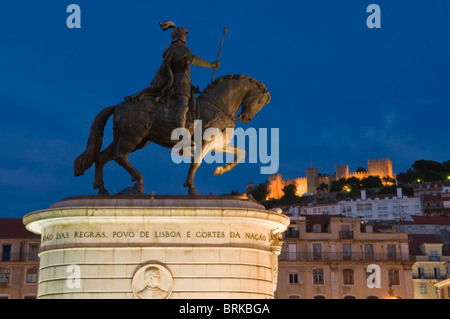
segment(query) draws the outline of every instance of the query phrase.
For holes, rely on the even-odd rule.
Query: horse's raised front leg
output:
[[[112,160],[116,151],[117,145],[117,141],[113,139],[113,142],[104,150],[100,153],[98,158],[95,163],[95,178],[93,188],[98,189],[99,195],[109,195],[108,190],[104,187],[103,172],[104,166],[110,161]]]
[[[245,149],[240,148],[236,146],[226,145],[225,144],[223,151],[223,153],[227,153],[236,155],[234,156],[233,162],[224,164],[224,166],[218,166],[215,171],[214,176],[219,176],[226,172],[227,172],[231,170],[239,163],[243,160],[245,159],[246,153]]]
[[[133,188],[139,193],[144,193],[143,175],[129,162],[128,157],[130,153],[134,151],[141,142],[142,141],[138,141],[122,137],[118,139],[116,152],[114,156],[114,160],[128,172],[132,176],[132,181],[136,181],[136,182]]]

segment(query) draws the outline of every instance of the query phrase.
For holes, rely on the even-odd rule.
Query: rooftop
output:
[[[411,255],[422,256],[426,254],[421,250],[420,246],[426,244],[442,244],[442,256],[450,256],[450,245],[445,242],[442,237],[436,234],[408,234],[409,245],[410,253]]]
[[[402,224],[407,225],[413,224],[428,225],[439,225],[450,226],[450,218],[445,216],[422,216],[413,215],[409,216],[413,219],[413,221],[407,220],[401,221]]]
[[[32,233],[26,229],[23,223],[21,218],[0,218],[0,238],[5,239],[40,239],[40,235]]]

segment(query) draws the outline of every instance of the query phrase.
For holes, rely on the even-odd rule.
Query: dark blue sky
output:
[[[310,163],[324,173],[334,174],[334,165],[348,163],[352,172],[359,166],[366,167],[368,158],[392,158],[395,173],[406,171],[416,159],[450,160],[448,124],[450,112],[450,63],[449,22],[450,2],[445,0],[427,1],[330,1],[113,1],[11,1],[0,6],[0,107],[0,183],[1,217],[21,217],[31,211],[46,208],[52,203],[66,197],[93,193],[93,166],[83,177],[73,178],[73,160],[84,150],[91,122],[99,111],[148,86],[161,62],[161,54],[171,41],[170,32],[162,32],[158,21],[170,20],[190,30],[188,45],[197,56],[212,61],[216,59],[223,29],[228,28],[216,77],[233,73],[249,75],[264,83],[271,90],[272,100],[254,119],[250,125],[256,128],[280,128],[280,173],[285,178],[304,176]],[[188,166],[171,163],[169,150],[151,144],[130,156],[131,161],[143,174],[147,193],[154,189],[156,194],[185,194],[184,182]],[[220,178],[212,176],[217,164],[202,164],[196,176],[196,186],[201,194],[221,194],[236,189],[243,191],[248,182],[263,183],[268,177],[260,174],[260,164],[242,164]],[[105,168],[105,184],[112,194],[132,184],[129,175],[112,161]],[[66,8],[71,2],[81,6],[81,29],[68,29]],[[366,8],[371,2],[381,6],[381,29],[368,29]],[[211,80],[212,70],[192,66],[191,79],[203,89]],[[105,129],[105,146],[111,139],[111,123]]]

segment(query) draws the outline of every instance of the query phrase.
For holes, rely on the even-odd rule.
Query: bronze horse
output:
[[[100,195],[109,194],[104,185],[103,176],[103,168],[109,161],[114,160],[131,175],[132,181],[136,181],[133,188],[138,193],[144,193],[143,175],[128,161],[129,154],[144,147],[149,143],[153,142],[167,148],[173,148],[180,140],[171,140],[171,133],[176,127],[173,107],[166,107],[163,102],[150,96],[139,102],[126,101],[103,109],[95,118],[91,126],[86,149],[74,162],[74,168],[75,176],[81,176],[95,162],[95,180],[92,188],[98,189]],[[241,121],[246,124],[260,111],[262,107],[270,102],[271,97],[265,85],[250,77],[242,75],[226,75],[218,79],[206,87],[204,92],[200,94],[188,112],[186,127],[193,137],[194,129],[192,123],[196,120],[202,120],[202,132],[208,128],[216,128],[222,132],[229,128],[234,128],[234,122]],[[223,140],[222,145],[214,145],[214,138],[202,142],[201,159],[210,151],[235,153],[234,161],[217,167],[214,175],[219,175],[230,170],[242,160],[242,150],[245,158],[245,150],[229,146],[230,139]],[[198,195],[194,185],[194,174],[202,162],[192,160],[184,186],[189,188],[188,194]],[[108,119],[113,114],[113,142],[101,152],[104,129]],[[240,115],[236,116],[242,106]]]

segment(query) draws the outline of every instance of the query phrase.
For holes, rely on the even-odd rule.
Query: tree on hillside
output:
[[[358,167],[356,170],[357,173],[367,173],[367,170],[363,167]]]
[[[250,193],[256,201],[264,201],[269,193],[267,185],[267,183],[263,183],[261,184],[260,184],[252,191]]]
[[[420,182],[445,181],[449,181],[450,171],[450,161],[446,161],[442,163],[436,161],[428,160],[417,160],[412,164],[412,168],[409,169],[405,172],[397,174],[397,180],[402,184],[412,184]]]
[[[444,171],[444,168],[442,164],[436,161],[428,160],[417,160],[419,161],[415,161],[412,165],[412,168],[417,172],[427,172],[429,171],[440,172]]]
[[[383,184],[379,176],[368,176],[368,177],[361,179],[361,182],[362,188],[378,188],[383,186]]]
[[[297,193],[297,189],[296,185],[292,184],[288,184],[290,185],[285,186],[282,190],[284,194],[284,195],[281,197],[285,199],[289,199],[297,197],[299,197],[295,194]]]
[[[392,178],[388,176],[386,176],[382,178],[382,182],[385,184],[390,185],[395,185],[396,183],[395,179]]]
[[[337,180],[332,182],[329,189],[330,192],[338,192],[342,191],[344,187],[346,184],[346,180],[345,178],[341,178]]]
[[[361,180],[356,177],[351,177],[347,179],[346,187],[347,185],[348,189],[353,190],[360,189],[361,187]]]

